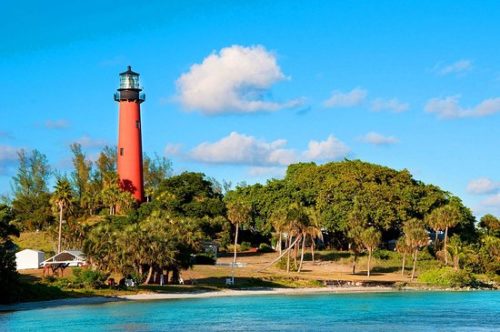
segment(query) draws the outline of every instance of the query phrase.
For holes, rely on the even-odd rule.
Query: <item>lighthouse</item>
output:
[[[115,93],[114,98],[119,104],[119,125],[117,155],[117,170],[120,183],[122,190],[129,191],[138,202],[142,202],[144,197],[143,180],[142,136],[141,133],[141,126],[140,105],[145,99],[145,95],[139,85],[139,73],[133,72],[129,65],[128,70],[119,74],[120,78],[120,84],[117,92]]]

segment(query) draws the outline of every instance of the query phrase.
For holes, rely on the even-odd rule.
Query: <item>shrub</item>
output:
[[[204,253],[200,253],[202,254],[197,254],[194,258],[194,264],[205,265],[214,265],[216,261],[211,255]]]
[[[277,263],[278,268],[279,268],[286,271],[287,265],[287,259],[286,255],[280,259]],[[294,260],[292,256],[290,259],[290,271],[295,272],[298,270],[298,266],[296,265]]]
[[[467,270],[463,270],[455,271],[450,267],[442,267],[444,268],[431,269],[421,273],[418,279],[422,282],[435,286],[460,288],[463,287],[477,287],[478,283],[476,279],[471,272]]]
[[[258,248],[259,252],[266,253],[270,252],[274,252],[274,251],[271,246],[266,243],[261,243]]]
[[[388,260],[392,258],[396,257],[395,252],[383,249],[380,249],[373,252],[373,258],[379,259],[382,260]]]
[[[110,274],[105,274],[99,271],[95,271],[88,269],[74,268],[73,271],[74,283],[81,286],[95,289],[103,287],[105,282]]]
[[[240,250],[242,251],[246,251],[250,249],[251,247],[251,243],[247,242],[242,242],[240,245]]]

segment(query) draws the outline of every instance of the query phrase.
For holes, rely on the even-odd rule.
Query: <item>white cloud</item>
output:
[[[102,139],[95,139],[85,135],[78,139],[73,142],[79,144],[84,148],[101,148],[107,145],[106,141]]]
[[[460,94],[454,96],[450,96],[443,98],[433,98],[428,101],[425,107],[425,111],[429,113],[435,113],[440,118],[446,119],[470,117],[481,117],[490,115],[495,113],[500,112],[500,98],[492,98],[484,100],[477,105],[471,108],[464,108],[459,105]]]
[[[350,150],[348,146],[333,136],[331,135],[324,141],[319,141],[311,140],[308,145],[308,149],[300,153],[291,148],[287,148],[287,140],[281,139],[269,142],[236,132],[232,132],[227,136],[215,142],[205,142],[198,145],[184,156],[192,160],[205,163],[247,165],[254,166],[251,174],[260,174],[271,169],[263,170],[266,168],[273,167],[286,166],[290,164],[301,160],[316,161],[336,160],[346,156]]]
[[[9,168],[14,166],[16,163],[18,159],[18,154],[17,156],[18,149],[13,147],[4,145],[0,145],[0,174],[4,174]]]
[[[443,66],[439,66],[435,69],[439,75],[460,74],[468,71],[472,69],[472,60],[463,59],[455,62],[454,63]]]
[[[500,182],[496,182],[488,178],[480,178],[472,180],[468,183],[467,187],[467,191],[472,194],[493,194],[499,191],[500,189]]]
[[[64,129],[69,127],[69,122],[66,120],[62,119],[59,119],[55,120],[47,120],[44,124],[45,127],[49,129]]]
[[[214,143],[205,142],[200,144],[191,151],[188,155],[194,160],[208,163],[231,164],[238,164],[264,166],[279,165],[287,165],[295,161],[295,151],[285,148],[288,141],[281,139],[269,142],[235,132],[232,132],[227,136]]]
[[[331,97],[324,102],[324,106],[334,108],[349,107],[353,107],[361,104],[365,100],[367,95],[367,91],[363,89],[359,88],[355,88],[348,92],[344,93],[336,90],[332,92]]]
[[[371,107],[372,111],[378,112],[383,111],[389,111],[397,113],[403,112],[408,110],[409,109],[409,105],[410,104],[401,102],[397,99],[396,98],[388,99],[376,98],[378,99],[373,100],[371,104]]]
[[[396,137],[390,136],[385,136],[381,134],[374,132],[370,132],[365,135],[361,137],[360,136],[360,141],[364,142],[365,143],[377,145],[389,145],[394,144],[399,142],[399,141]]]
[[[194,64],[187,73],[182,74],[176,82],[178,92],[177,99],[187,110],[198,110],[205,114],[210,115],[232,112],[237,113],[249,113],[261,111],[271,111],[298,106],[302,101],[294,100],[281,103],[265,100],[263,96],[274,83],[287,79],[277,63],[275,55],[269,52],[262,46],[245,47],[237,45],[221,49],[218,53],[213,53],[204,59],[201,64]]]
[[[338,139],[331,134],[325,141],[319,141],[311,140],[308,145],[308,150],[304,151],[303,154],[304,157],[309,160],[336,160],[344,157],[348,154],[350,150],[348,146]]]

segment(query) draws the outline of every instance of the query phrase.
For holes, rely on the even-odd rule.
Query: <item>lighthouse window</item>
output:
[[[120,156],[123,156],[124,152],[124,148],[120,148]]]
[[[140,129],[141,125],[140,127],[140,122],[138,119],[136,122],[136,128]]]

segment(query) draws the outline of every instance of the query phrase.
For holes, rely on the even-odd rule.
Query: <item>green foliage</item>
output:
[[[287,258],[288,257],[284,256],[277,262],[276,266],[280,269],[286,271],[287,269]],[[295,272],[298,271],[298,266],[293,258],[290,261],[290,270],[291,272]]]
[[[95,289],[102,288],[105,284],[105,283],[109,276],[109,274],[105,274],[99,271],[96,271],[89,269],[74,268],[72,272],[73,272],[73,281],[76,287],[91,288]]]
[[[274,251],[270,245],[266,243],[261,243],[258,248],[258,251],[264,253],[274,252]]]
[[[398,256],[396,252],[382,249],[378,249],[380,250],[375,250],[373,253],[373,257],[380,260],[389,260],[398,258]]]
[[[16,266],[13,243],[10,238],[12,236],[19,236],[19,231],[11,224],[12,216],[12,211],[7,205],[0,205],[0,294],[3,294],[0,298],[0,303],[6,303],[14,301],[16,298],[16,294],[19,288],[19,276],[16,270]]]
[[[172,170],[172,163],[166,157],[161,157],[156,154],[152,158],[145,154],[143,159],[144,179],[144,187],[147,199],[149,202],[155,196],[163,180],[171,176]]]
[[[244,242],[241,242],[240,246],[240,250],[242,251],[246,251],[250,250],[252,246],[251,247],[251,243],[243,241]]]
[[[56,243],[50,235],[48,231],[41,231],[37,232],[22,232],[18,238],[13,239],[13,242],[18,246],[20,250],[25,249],[30,249],[43,251],[46,253],[54,253],[56,249]]]
[[[182,174],[163,180],[159,187],[157,197],[158,207],[169,212],[173,215],[190,217],[194,218],[215,217],[225,214],[225,206],[222,200],[222,195],[214,191],[211,182],[205,179],[204,173],[183,172]]]
[[[450,267],[442,267],[444,268],[431,269],[421,273],[418,278],[420,282],[426,283],[433,286],[448,287],[456,288],[469,287],[478,287],[478,283],[476,279],[472,273],[467,270],[463,270],[455,271]]]
[[[479,250],[480,273],[481,272],[492,274],[500,275],[500,238],[488,235],[486,235],[481,238],[481,246]]]
[[[485,214],[480,220],[479,226],[489,235],[494,235],[492,236],[500,237],[500,219],[490,214]]]
[[[252,205],[253,224],[249,225],[263,234],[269,234],[280,223],[279,211],[287,210],[291,204],[298,204],[306,208],[315,208],[318,213],[319,227],[336,235],[333,239],[336,244],[346,248],[348,243],[352,243],[356,225],[363,229],[369,226],[381,231],[382,240],[396,239],[401,235],[404,222],[412,218],[421,219],[433,210],[451,202],[462,215],[460,224],[454,228],[457,233],[470,238],[474,236],[474,218],[458,199],[437,187],[414,180],[408,170],[398,171],[385,167],[360,161],[341,161],[318,165],[311,163],[300,163],[289,166],[286,177],[282,180],[269,180],[266,185],[257,184],[250,186],[238,187],[226,195],[232,199],[247,202]]]
[[[213,265],[216,263],[215,259],[211,255],[204,253],[198,253],[194,258],[194,264],[203,265]]]
[[[50,203],[50,194],[48,188],[48,182],[52,173],[46,156],[37,150],[33,150],[29,154],[24,150],[18,151],[19,165],[16,176],[14,176],[12,190],[13,188],[14,198],[12,202],[12,206],[17,226],[22,230],[41,230],[51,224],[53,220]]]

